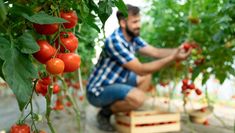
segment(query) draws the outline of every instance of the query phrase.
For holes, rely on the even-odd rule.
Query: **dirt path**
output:
[[[213,115],[209,117],[210,126],[207,126],[196,124],[191,124],[194,129],[196,133],[234,133],[233,130],[233,125],[235,118],[235,109],[227,107],[215,106],[214,110],[216,115],[218,115],[225,123],[228,127],[228,129],[223,126],[222,125]],[[18,110],[18,106],[14,97],[12,96],[8,96],[6,97],[0,97],[0,133],[6,133],[2,131],[7,131],[13,123],[17,120],[20,113]],[[55,112],[52,116],[52,120],[56,129],[58,133],[78,133],[78,130],[76,126],[76,121],[72,114],[71,116],[72,110],[70,114],[65,110],[61,112]],[[98,109],[95,108],[89,105],[84,111],[82,119],[82,125],[83,133],[107,133],[105,132],[101,131],[96,128],[96,124],[95,117],[98,110]],[[181,131],[177,133],[190,133],[191,129],[185,124],[186,122],[185,117],[182,116],[181,125]],[[44,121],[37,125],[41,129],[43,129],[49,133],[49,131],[47,127],[45,119],[42,120]],[[37,100],[39,104],[43,107],[44,104],[45,106],[45,102],[43,98],[38,98]],[[38,112],[43,113],[45,112],[45,108],[41,108]],[[114,121],[112,118],[112,122]]]

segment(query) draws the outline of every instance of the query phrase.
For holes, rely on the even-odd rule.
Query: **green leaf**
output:
[[[193,82],[200,73],[201,71],[201,68],[200,67],[196,67],[193,71],[192,76],[192,80]]]
[[[104,1],[99,1],[98,6],[99,4],[99,11],[98,15],[103,24],[104,25],[109,16],[112,14],[112,9],[113,3],[110,1],[106,1],[108,0]]]
[[[37,44],[37,43],[31,34],[27,32],[24,33],[24,34],[17,39],[17,42],[19,45],[21,52],[27,54],[31,54],[37,52],[40,48]]]
[[[6,81],[10,87],[13,91],[16,96],[19,106],[20,110],[22,111],[22,110],[29,100],[33,89],[32,79],[37,78],[37,72],[35,67],[29,57],[29,55],[23,54],[17,49],[15,48],[10,48],[8,57],[5,61],[3,65],[3,73]]]
[[[0,77],[5,80],[2,70],[2,68],[4,61],[0,59]]]
[[[0,53],[0,57],[2,60],[6,60],[10,54],[9,53],[11,44],[10,43],[6,38],[2,37],[0,37],[0,46],[1,52]]]
[[[90,9],[94,10],[97,15],[99,11],[99,8],[95,3],[94,1],[89,1],[89,5]]]
[[[59,23],[63,23],[68,22],[67,20],[57,17],[49,15],[44,12],[40,12],[36,14],[35,14],[32,16],[28,16],[27,14],[23,14],[24,17],[31,22],[41,24],[50,24]]]
[[[124,2],[122,1],[124,0],[114,0],[114,4],[116,5],[116,8],[117,6],[119,10],[127,17],[128,16],[127,9],[127,8]]]
[[[100,31],[100,30],[98,26],[97,26],[95,22],[96,20],[95,21],[95,16],[89,15],[84,21],[85,23],[89,25],[93,28],[97,30],[99,33]]]
[[[83,3],[80,8],[81,15],[83,19],[87,19],[85,18],[89,15],[90,11],[90,10],[85,3]]]
[[[203,74],[202,85],[204,85],[209,78],[210,77],[209,73],[205,73]]]
[[[31,8],[27,7],[28,6],[17,4],[15,4],[11,7],[13,8],[10,8],[9,12],[14,15],[18,16],[19,15],[20,16],[29,15],[29,16],[33,15],[33,10],[32,12]]]
[[[221,84],[224,82],[227,76],[227,74],[223,72],[220,71],[216,73],[216,78],[218,78]]]

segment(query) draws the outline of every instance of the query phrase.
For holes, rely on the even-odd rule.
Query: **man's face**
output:
[[[136,37],[140,35],[140,15],[132,16],[134,15],[129,15],[125,22],[125,29],[128,35],[132,37]]]

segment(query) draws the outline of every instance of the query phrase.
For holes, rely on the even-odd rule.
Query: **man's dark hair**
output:
[[[134,16],[138,15],[140,11],[139,7],[134,6],[129,4],[126,5],[127,9],[128,15]],[[121,11],[117,11],[116,15],[118,19],[118,22],[120,22],[120,20],[127,18],[125,16]]]

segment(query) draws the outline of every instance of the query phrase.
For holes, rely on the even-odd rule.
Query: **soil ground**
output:
[[[209,120],[209,125],[205,126],[200,124],[192,124],[192,128],[187,124],[185,117],[182,112],[181,119],[181,130],[174,133],[189,133],[194,131],[194,133],[235,133],[233,127],[235,120],[235,107],[229,107],[218,105],[214,106],[214,115],[210,115]],[[0,99],[0,133],[7,133],[11,125],[16,122],[20,114],[16,100],[14,96],[1,96]],[[52,121],[55,128],[58,133],[79,133],[76,123],[72,110],[64,110],[60,112],[54,112],[52,115]],[[96,114],[98,109],[90,105],[85,106],[87,107],[83,107],[81,121],[82,133],[108,133],[99,130],[96,126]],[[36,125],[40,128],[44,130],[48,133],[50,132],[46,124],[45,118],[44,120]],[[45,106],[45,101],[42,97],[38,97],[37,100],[41,107]],[[40,108],[39,113],[45,113],[45,108]],[[224,126],[215,116],[215,115],[224,122]],[[114,119],[112,119],[112,123],[114,123]],[[116,131],[112,133],[117,133]]]

